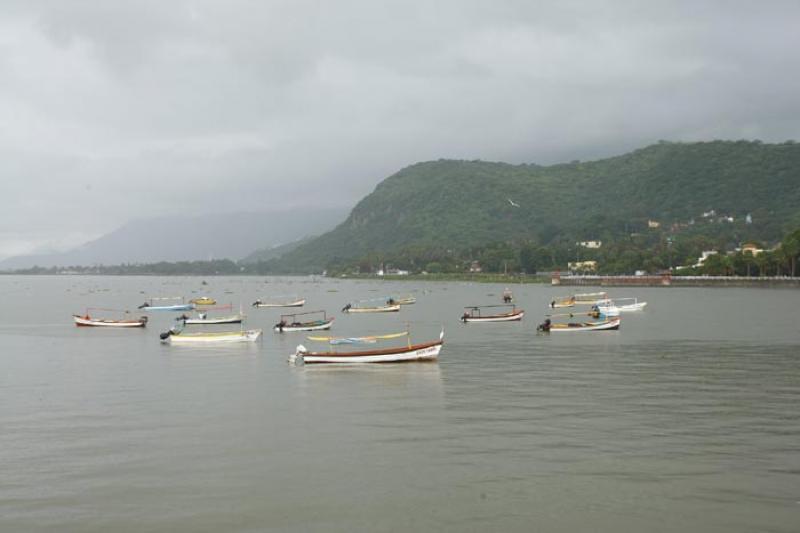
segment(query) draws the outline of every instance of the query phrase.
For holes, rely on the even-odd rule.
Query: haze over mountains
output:
[[[343,209],[169,217],[134,222],[68,253],[11,258],[0,263],[0,270],[16,268],[217,259],[225,258],[262,264],[267,272],[286,273],[318,272],[367,259],[370,264],[390,261],[415,264],[445,252],[466,258],[471,250],[496,243],[532,246],[553,245],[563,248],[579,241],[597,239],[606,243],[623,242],[638,232],[648,232],[648,222],[685,228],[675,236],[678,245],[682,235],[702,236],[735,245],[746,240],[777,242],[788,232],[800,227],[800,143],[765,144],[758,141],[714,141],[694,143],[661,142],[623,155],[587,162],[576,161],[548,166],[479,161],[441,160],[414,164],[385,179],[347,215]],[[711,210],[731,222],[715,226],[692,223]]]
[[[296,210],[198,215],[171,216],[133,221],[95,240],[67,252],[12,257],[0,262],[0,269],[6,270],[33,267],[134,263],[146,263],[164,261],[201,260],[229,258],[240,259],[259,249],[269,249],[326,231],[342,220],[348,212],[342,208],[314,209],[312,213],[303,213]]]

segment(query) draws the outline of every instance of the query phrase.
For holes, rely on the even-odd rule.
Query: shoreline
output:
[[[474,274],[442,273],[440,274],[427,274],[391,275],[378,276],[376,275],[343,275],[329,278],[333,279],[371,280],[384,281],[417,281],[440,282],[463,282],[486,283],[531,284],[551,284],[550,275],[524,275],[518,274],[514,275],[494,274]]]
[[[407,282],[457,282],[495,284],[534,285],[546,285],[556,287],[654,287],[668,288],[672,287],[767,288],[777,288],[800,289],[800,277],[685,276],[673,276],[666,278],[659,276],[564,276],[554,278],[549,274],[534,275],[520,274],[476,274],[450,273],[395,275],[353,274],[334,276],[324,276],[320,274],[285,274],[222,273],[210,274],[186,273],[105,273],[89,272],[49,273],[24,273],[0,272],[0,278],[5,276],[44,277],[78,277],[89,276],[112,277],[192,277],[199,278],[230,277],[253,278],[280,278],[284,277],[299,278],[315,277],[322,280],[396,281]]]
[[[603,287],[732,287],[786,288],[795,289],[800,288],[800,277],[767,277],[725,276],[674,276],[667,274],[663,275],[635,276],[553,276],[551,285],[556,286],[578,287],[582,286]]]

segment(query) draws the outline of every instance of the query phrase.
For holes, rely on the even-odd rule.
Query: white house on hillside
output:
[[[703,264],[710,256],[718,254],[718,250],[711,250],[707,251],[703,251],[700,258],[699,257],[697,263],[693,266],[697,268],[702,266]]]

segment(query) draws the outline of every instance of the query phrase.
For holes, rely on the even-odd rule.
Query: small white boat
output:
[[[297,307],[303,307],[306,301],[305,299],[297,299],[293,300],[281,302],[263,302],[260,300],[256,300],[252,305],[253,307],[264,308],[274,308]]]
[[[616,308],[620,312],[634,312],[643,310],[647,303],[648,302],[639,302],[637,298],[617,298],[613,300],[609,299],[600,300],[595,303],[601,312],[608,308]]]
[[[555,298],[550,302],[549,306],[552,308],[565,308],[574,307],[575,303],[575,296],[570,296],[568,297],[561,297]]]
[[[411,305],[416,303],[416,298],[412,296],[406,296],[408,297],[395,298],[391,297],[387,299],[387,305]]]
[[[342,312],[347,313],[375,313],[392,312],[396,312],[400,311],[401,307],[399,304],[392,305],[388,305],[365,307],[355,307],[348,303],[342,310]]]
[[[72,315],[76,326],[83,327],[107,327],[122,328],[145,327],[148,321],[148,317],[146,316],[139,317],[138,319],[124,319],[120,320],[91,318],[88,312],[84,315]]]
[[[402,346],[382,349],[345,352],[336,352],[332,351],[322,352],[309,351],[302,345],[298,345],[295,353],[289,356],[289,362],[310,364],[317,363],[389,363],[419,361],[431,361],[437,359],[442,347],[444,334],[442,330],[438,340],[419,344],[409,344]]]
[[[209,344],[250,342],[255,342],[263,332],[259,329],[223,332],[188,333],[171,329],[159,335],[163,343],[178,344],[192,344],[196,345]]]
[[[603,300],[608,299],[608,294],[605,292],[595,292],[591,293],[575,294],[573,300],[575,305],[593,305],[599,300]]]
[[[608,308],[606,312],[601,311],[597,306],[593,306],[590,311],[575,312],[575,311],[564,313],[546,315],[546,318],[552,319],[553,318],[573,318],[585,316],[595,320],[600,319],[606,320],[606,319],[619,317],[620,314],[618,309],[612,306]]]
[[[199,306],[207,306],[216,305],[216,300],[206,296],[195,298],[188,302]]]
[[[184,303],[182,297],[160,297],[158,298],[152,298],[141,305],[137,308],[147,311],[192,311],[196,306],[192,303]],[[169,301],[180,300],[182,303],[169,305],[155,305],[155,302],[162,301]]]
[[[281,321],[274,326],[274,331],[279,332],[317,331],[330,329],[334,321],[334,317],[328,318],[325,310],[315,311],[285,315],[281,315]],[[316,315],[321,313],[321,317],[314,320],[298,320],[297,316]]]
[[[547,321],[543,324],[539,326],[538,330],[545,332],[583,332],[609,330],[618,330],[621,323],[621,319],[618,317],[603,321],[595,322],[590,322],[550,323]]]
[[[474,306],[465,307],[465,311],[459,320],[465,323],[482,323],[501,322],[520,321],[524,316],[524,310],[518,309],[512,304],[500,305]],[[503,308],[508,310],[504,312],[494,312],[495,308]],[[487,314],[485,311],[486,309],[492,309]]]
[[[616,306],[612,304],[604,306],[594,305],[589,313],[590,316],[596,318],[619,317],[621,310]]]
[[[221,317],[209,317],[204,313],[199,313],[196,318],[188,317],[186,315],[176,318],[176,320],[182,320],[185,325],[221,324],[230,324],[241,323],[245,315],[239,314]]]

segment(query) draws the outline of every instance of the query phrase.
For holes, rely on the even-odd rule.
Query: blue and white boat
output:
[[[184,297],[161,297],[157,298],[151,298],[137,308],[146,311],[190,311],[195,309],[195,304],[184,302]],[[180,299],[180,303],[176,304],[164,305],[157,304],[157,302],[168,301],[175,301]]]

